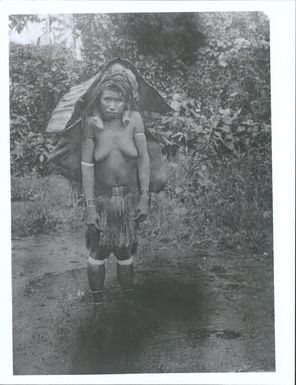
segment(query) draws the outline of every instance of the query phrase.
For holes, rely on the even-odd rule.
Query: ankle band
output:
[[[102,301],[98,302],[94,302],[93,304],[95,307],[99,306],[97,307],[104,305],[104,302]]]
[[[94,291],[91,291],[92,294],[99,293],[103,293],[103,290],[98,290]]]
[[[130,288],[132,289],[123,289],[122,292],[124,294],[130,293],[134,293],[134,289]]]

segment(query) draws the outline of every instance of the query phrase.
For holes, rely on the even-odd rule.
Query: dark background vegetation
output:
[[[162,149],[167,162],[169,173],[169,182],[164,193],[154,197],[149,218],[142,228],[142,235],[149,238],[159,237],[163,242],[185,241],[194,246],[239,250],[257,253],[270,253],[272,249],[272,198],[269,21],[264,14],[256,12],[223,13],[105,14],[74,14],[71,25],[53,24],[54,18],[47,18],[48,28],[56,29],[56,36],[71,27],[74,47],[64,48],[61,39],[49,39],[47,44],[21,45],[10,43],[10,108],[11,130],[12,217],[12,236],[25,236],[40,232],[63,230],[80,230],[83,226],[83,209],[77,199],[71,199],[71,190],[65,181],[50,173],[47,157],[56,139],[45,135],[45,128],[53,110],[63,95],[73,86],[93,76],[104,62],[115,56],[121,56],[132,60],[143,77],[156,88],[176,110],[174,114],[158,117],[156,129],[166,137]],[[9,28],[22,31],[29,21],[37,21],[38,16],[11,16]],[[82,60],[78,60],[73,53],[78,38],[82,44]]]

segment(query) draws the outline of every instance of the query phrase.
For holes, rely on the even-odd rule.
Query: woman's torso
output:
[[[95,148],[94,152],[95,166],[95,184],[108,187],[127,186],[128,190],[135,191],[137,184],[137,162],[138,154],[134,139],[134,127],[131,123],[124,127],[122,125],[120,121],[104,122],[104,129],[95,132]]]

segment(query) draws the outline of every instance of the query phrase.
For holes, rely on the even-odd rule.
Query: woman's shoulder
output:
[[[140,112],[136,110],[131,110],[129,114],[129,121],[130,119],[129,125],[131,125],[134,129],[139,130],[139,129],[142,130],[144,129],[144,125],[142,117]]]
[[[131,110],[130,113],[131,118],[136,119],[134,120],[138,119],[142,120],[142,118],[141,113],[137,110]]]

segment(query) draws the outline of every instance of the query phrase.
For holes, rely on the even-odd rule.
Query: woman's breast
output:
[[[95,163],[95,177],[96,181],[108,186],[129,185],[137,179],[137,163],[136,159],[128,158],[118,151],[113,151],[106,158]]]
[[[137,157],[138,153],[132,135],[124,135],[117,133],[106,137],[100,139],[102,140],[98,140],[95,147],[94,157],[96,161],[101,161],[112,155],[117,154],[119,153],[125,157],[133,159]]]
[[[138,157],[138,153],[134,142],[131,138],[131,140],[126,140],[126,139],[118,142],[118,149],[125,157],[134,158]]]

